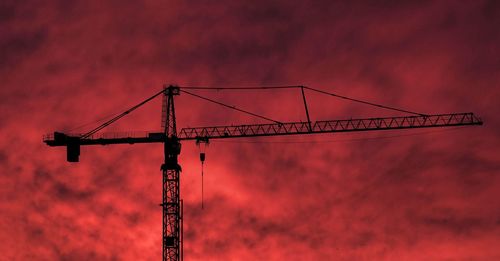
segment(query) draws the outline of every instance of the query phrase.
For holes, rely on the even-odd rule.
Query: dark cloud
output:
[[[1,50],[0,55],[1,64],[0,65],[4,70],[17,64],[22,62],[26,59],[32,54],[41,48],[47,38],[47,28],[41,28],[37,29],[31,29],[26,31],[18,32],[16,31],[12,32],[6,31],[3,35],[0,42],[0,46]]]
[[[451,216],[439,217],[426,217],[421,220],[425,225],[430,227],[434,227],[439,230],[443,230],[451,233],[455,236],[474,236],[474,232],[483,232],[490,229],[495,229],[495,226],[489,225],[487,221],[472,217],[459,218],[449,215]]]
[[[5,163],[8,161],[8,156],[6,152],[2,150],[0,150],[0,163],[4,164]]]
[[[16,17],[16,7],[14,3],[13,2],[3,1],[0,7],[0,23],[4,23],[8,22],[12,19]]]

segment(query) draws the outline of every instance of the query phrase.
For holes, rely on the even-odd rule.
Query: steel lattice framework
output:
[[[265,136],[282,136],[287,135],[328,133],[361,131],[386,130],[417,128],[444,127],[472,125],[481,125],[483,121],[472,113],[454,113],[450,114],[444,114],[421,116],[403,116],[378,118],[356,119],[321,121],[311,122],[311,129],[308,122],[297,122],[269,124],[258,124],[183,128],[179,132],[177,138],[179,141],[186,140],[195,140],[203,138],[214,139],[235,138]],[[164,133],[158,132],[115,132],[109,133],[96,134],[84,139],[79,139],[80,145],[134,144],[132,143],[161,143],[165,141],[165,137]],[[51,146],[63,146],[67,144],[67,139],[74,138],[78,139],[83,134],[69,134],[55,133],[44,136],[44,142]]]
[[[162,260],[166,261],[183,260],[183,216],[183,207],[180,190],[180,176],[181,168],[178,162],[178,156],[181,150],[181,141],[188,140],[207,141],[211,139],[241,138],[248,137],[297,135],[344,132],[384,130],[423,128],[476,125],[483,125],[482,121],[472,113],[459,113],[428,115],[404,116],[320,121],[310,122],[304,91],[304,88],[327,94],[326,92],[306,87],[300,85],[304,102],[307,122],[295,122],[263,124],[256,124],[183,128],[177,133],[174,100],[174,96],[179,95],[182,90],[176,86],[168,86],[158,93],[96,128],[84,134],[66,133],[55,132],[43,137],[43,141],[50,146],[67,146],[67,160],[71,162],[79,162],[80,146],[85,145],[129,144],[140,143],[164,143],[164,162],[161,167],[162,173],[162,209],[163,213],[162,238],[163,249],[162,254]],[[139,132],[97,133],[102,129],[163,93],[162,122],[162,132]],[[341,96],[330,94],[344,99],[348,99],[388,109],[392,108],[365,102]],[[186,93],[229,107],[230,106],[184,91]],[[265,119],[270,119],[238,109],[237,110]],[[397,110],[404,113],[409,111]]]
[[[385,130],[417,128],[471,125],[480,124],[481,120],[473,115],[473,113],[456,113],[452,114],[446,114],[423,116],[390,117],[384,118],[353,119],[343,120],[317,121],[313,123],[305,122],[295,122],[278,124],[260,124],[248,125],[184,128],[179,132],[179,138],[184,140],[197,139],[201,137],[210,139],[219,138],[249,137],[262,136],[269,136],[301,134],[329,133],[336,132],[366,131],[375,130]]]
[[[172,86],[164,89],[162,117],[162,125],[164,128],[164,164],[161,165],[163,181],[162,192],[162,212],[163,220],[162,224],[163,260],[183,260],[182,251],[182,228],[181,224],[182,216],[182,202],[180,198],[180,174],[181,168],[178,162],[178,156],[181,150],[181,145],[177,137],[176,120],[174,102],[174,95],[179,95],[179,88]]]

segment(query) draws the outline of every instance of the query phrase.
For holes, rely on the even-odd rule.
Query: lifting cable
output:
[[[201,167],[201,208],[204,209],[204,169],[205,153],[200,153]]]

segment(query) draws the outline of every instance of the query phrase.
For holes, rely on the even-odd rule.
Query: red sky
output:
[[[164,84],[226,86],[298,84],[423,113],[474,112],[483,118],[485,126],[443,130],[420,130],[232,140],[225,142],[213,141],[208,148],[205,169],[205,210],[201,210],[199,149],[191,142],[184,142],[180,162],[183,167],[181,188],[185,204],[185,260],[500,260],[500,153],[499,86],[500,7],[497,1],[356,1],[311,1],[294,4],[289,1],[125,1],[37,1],[2,1],[0,5],[0,234],[0,260],[159,260],[161,256],[161,145],[124,145],[82,148],[81,163],[66,163],[64,148],[49,148],[42,143],[42,135],[57,130],[83,132],[98,124],[94,121],[120,112],[161,89]],[[281,121],[305,120],[299,92],[288,91],[258,92],[196,92]],[[177,101],[178,127],[264,122],[181,94]],[[307,93],[312,119],[319,120],[396,115],[400,114]],[[161,100],[155,101],[107,130],[157,130],[160,126]]]

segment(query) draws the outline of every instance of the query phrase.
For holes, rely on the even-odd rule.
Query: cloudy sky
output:
[[[201,209],[200,149],[192,142],[184,142],[180,162],[183,167],[181,189],[185,204],[185,260],[500,260],[500,122],[498,116],[500,53],[500,6],[498,1],[321,1],[190,1],[1,1],[0,6],[0,196],[0,260],[157,260],[161,259],[161,180],[162,146],[155,144],[84,147],[80,163],[66,163],[64,148],[52,148],[42,144],[42,135],[54,131],[84,132],[160,90],[165,83],[186,86],[238,86],[301,85],[423,113],[474,112],[484,120],[485,126],[477,127],[340,134],[213,141],[206,150],[205,177],[205,209]],[[274,91],[222,92],[200,91],[196,93],[281,121],[305,121],[300,91],[294,90]],[[266,122],[184,95],[176,97],[178,127],[242,124]],[[398,113],[306,92],[312,120],[403,115]],[[110,127],[106,131],[159,130],[161,115],[161,99],[157,99]]]

